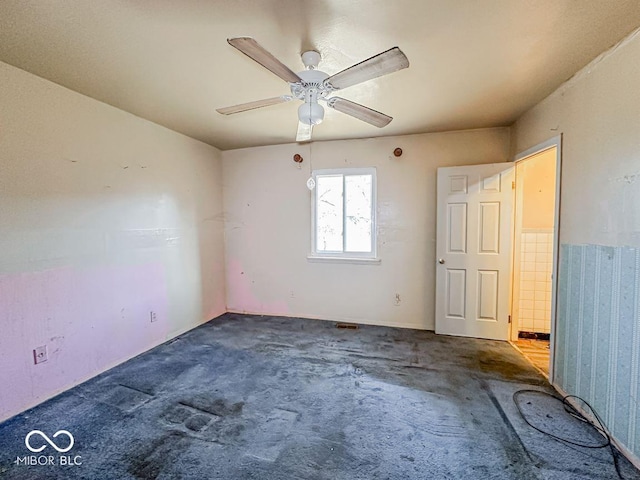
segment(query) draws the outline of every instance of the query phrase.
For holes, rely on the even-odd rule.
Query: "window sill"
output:
[[[380,258],[353,257],[331,256],[309,255],[307,257],[308,262],[313,263],[332,263],[355,264],[361,264],[378,265],[382,262]]]

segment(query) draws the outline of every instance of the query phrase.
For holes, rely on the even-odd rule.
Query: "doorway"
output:
[[[512,315],[510,339],[516,348],[535,366],[551,380],[552,375],[554,323],[555,319],[556,275],[558,251],[560,149],[559,139],[539,146],[515,158],[515,191],[511,311]]]

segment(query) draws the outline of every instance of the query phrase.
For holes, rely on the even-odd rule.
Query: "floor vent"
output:
[[[336,323],[336,328],[343,329],[352,329],[354,330],[359,328],[360,327],[356,324],[346,323]]]

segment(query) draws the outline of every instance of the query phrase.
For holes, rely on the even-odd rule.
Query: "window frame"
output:
[[[355,168],[320,169],[312,171],[312,177],[316,186],[312,191],[311,212],[311,253],[308,257],[308,259],[356,261],[356,263],[367,263],[373,261],[378,261],[377,254],[377,179],[375,167],[359,167]],[[371,175],[371,252],[353,252],[344,250],[347,241],[346,232],[346,225],[347,217],[346,215],[345,176]],[[318,251],[317,246],[317,224],[318,176],[342,176],[343,188],[343,202],[342,206],[343,220],[343,251]]]

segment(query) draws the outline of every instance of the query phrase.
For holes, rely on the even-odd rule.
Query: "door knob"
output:
[[[441,259],[438,259],[438,263],[440,264],[444,264],[445,262],[445,260],[443,258],[439,258]]]

